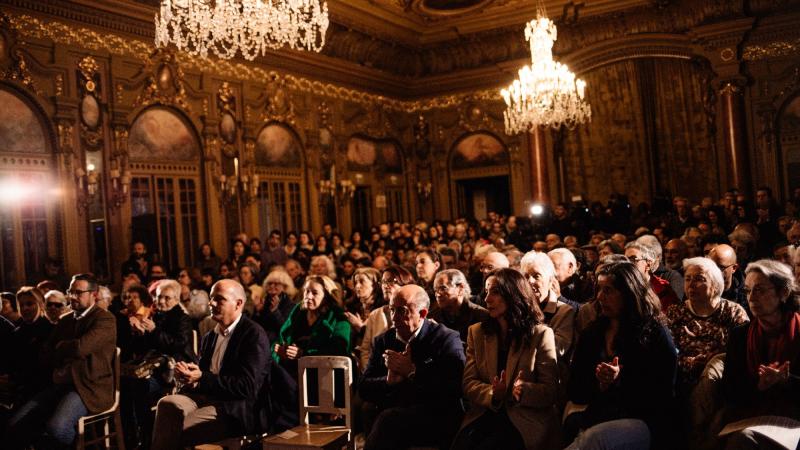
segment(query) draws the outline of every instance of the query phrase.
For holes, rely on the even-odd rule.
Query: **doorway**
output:
[[[351,219],[353,229],[361,231],[363,235],[369,231],[372,225],[371,216],[370,200],[371,198],[370,187],[360,186],[356,188],[352,201]]]
[[[498,176],[456,180],[457,200],[457,216],[479,220],[487,217],[489,210],[505,215],[511,215],[511,203],[509,181],[509,176]]]

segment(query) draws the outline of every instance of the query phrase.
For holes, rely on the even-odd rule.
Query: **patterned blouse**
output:
[[[692,309],[688,299],[681,304],[673,304],[667,310],[667,316],[674,341],[679,350],[678,369],[679,380],[692,386],[696,384],[705,367],[706,363],[714,356],[719,353],[725,352],[730,329],[738,325],[750,321],[742,306],[721,298],[715,311],[707,316],[697,315]]]

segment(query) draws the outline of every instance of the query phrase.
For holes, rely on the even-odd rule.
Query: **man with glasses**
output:
[[[62,318],[42,351],[42,356],[53,366],[52,384],[21,407],[10,420],[4,447],[11,449],[25,448],[33,443],[39,448],[67,448],[71,446],[75,438],[78,419],[83,416],[101,412],[109,408],[114,403],[113,362],[115,351],[116,323],[112,314],[95,306],[97,295],[97,281],[92,274],[80,274],[73,277],[67,294],[72,304],[73,313]]]
[[[403,448],[433,445],[447,449],[460,423],[462,412],[460,403],[462,378],[465,361],[464,349],[458,333],[440,324],[426,319],[430,306],[430,298],[423,288],[416,285],[407,285],[400,288],[391,299],[390,308],[394,326],[374,339],[372,352],[359,388],[362,399],[378,406],[379,413],[366,440],[365,449]]]
[[[510,267],[510,262],[504,253],[493,251],[486,254],[480,262],[479,269],[480,277],[480,286],[478,294],[472,297],[472,302],[481,306],[485,306],[485,283],[490,274],[497,270]],[[470,280],[474,287],[475,278],[471,276]]]
[[[736,251],[730,245],[724,244],[720,244],[711,249],[707,257],[713,261],[718,267],[722,273],[724,281],[724,290],[720,296],[724,299],[730,300],[743,306],[749,315],[749,308],[746,295],[744,291],[744,279],[738,265]]]
[[[434,291],[439,308],[430,313],[430,318],[459,333],[463,345],[466,349],[468,329],[471,325],[482,321],[489,317],[488,311],[484,308],[469,301],[471,292],[470,287],[463,273],[456,269],[446,269],[436,275],[434,282]]]
[[[45,316],[52,324],[56,324],[64,317],[72,313],[72,310],[66,296],[61,292],[56,290],[52,290],[45,294]]]
[[[668,281],[655,275],[654,271],[658,267],[659,263],[651,247],[635,241],[626,245],[624,254],[637,268],[643,275],[661,302],[661,310],[666,311],[671,305],[680,303],[679,296],[673,289]],[[683,288],[681,288],[680,297],[683,297]]]

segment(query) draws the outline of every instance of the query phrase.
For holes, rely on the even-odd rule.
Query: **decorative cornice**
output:
[[[743,59],[746,61],[757,61],[769,58],[786,57],[800,53],[800,38],[790,41],[783,41],[773,42],[762,45],[749,45],[744,48],[743,53]]]

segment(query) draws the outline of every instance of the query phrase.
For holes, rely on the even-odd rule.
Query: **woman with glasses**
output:
[[[52,324],[57,324],[61,317],[71,312],[71,310],[69,302],[65,295],[60,291],[56,290],[52,290],[45,294],[45,315]]]
[[[453,449],[535,449],[552,447],[557,436],[558,416],[556,405],[558,378],[556,347],[553,331],[544,324],[544,315],[535,302],[531,287],[520,273],[512,269],[500,269],[486,280],[486,302],[489,317],[469,327],[466,351],[466,364],[463,377],[463,391],[471,406],[453,445]]]
[[[674,414],[674,381],[677,363],[677,353],[668,329],[663,324],[658,304],[641,271],[628,261],[601,266],[597,272],[596,297],[602,314],[581,333],[573,357],[567,389],[568,398],[575,406],[564,420],[564,437],[569,449],[599,448],[604,444],[609,448],[649,449],[652,442],[654,448],[669,448]]]
[[[389,307],[393,296],[400,287],[414,283],[414,278],[410,271],[401,266],[393,265],[384,270],[380,279],[380,288],[382,297],[386,304],[371,311],[364,325],[364,333],[359,350],[359,362],[362,370],[366,368],[372,348],[372,342],[375,337],[384,332],[393,326]]]
[[[727,403],[725,411],[725,421],[729,423],[746,418],[756,418],[762,416],[776,416],[800,420],[800,338],[800,304],[798,296],[798,287],[790,267],[774,260],[759,260],[748,265],[745,271],[745,289],[752,316],[751,322],[734,329],[728,341],[723,382],[724,397]],[[727,439],[727,449],[759,448],[769,449],[778,448],[763,432],[757,433],[748,427],[731,434]]]
[[[725,352],[731,329],[749,321],[747,314],[742,306],[720,297],[724,287],[724,279],[719,267],[709,258],[697,257],[684,260],[683,264],[684,272],[685,300],[668,308],[666,314],[675,344],[679,350],[677,385],[677,394],[683,410],[688,411],[689,415],[684,422],[693,448],[705,448],[706,431],[712,418],[710,412],[716,409],[715,395],[719,381],[718,368],[724,361],[714,356]],[[707,364],[713,359],[712,368],[704,373]]]
[[[16,294],[22,321],[14,332],[10,343],[7,343],[11,352],[10,364],[11,362],[10,379],[17,387],[17,399],[26,400],[50,383],[49,371],[40,363],[40,353],[55,326],[44,316],[44,298],[39,290],[30,286],[24,286]]]

